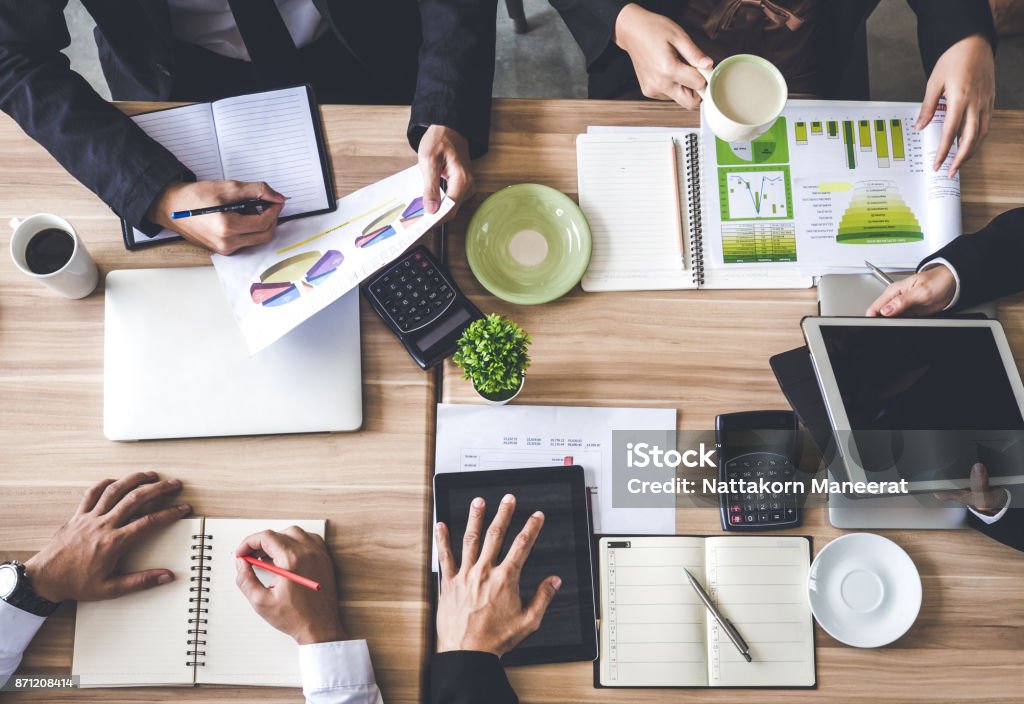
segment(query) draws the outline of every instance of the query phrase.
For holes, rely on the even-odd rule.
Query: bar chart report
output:
[[[905,132],[907,127],[901,118],[884,119],[854,119],[794,122],[793,140],[797,148],[820,148],[829,145],[842,150],[844,163],[849,170],[855,170],[861,167],[889,168],[907,160],[906,151]]]

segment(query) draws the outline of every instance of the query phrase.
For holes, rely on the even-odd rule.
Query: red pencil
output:
[[[321,585],[317,582],[302,576],[296,574],[290,571],[267,562],[248,556],[237,556],[241,559],[256,567],[260,568],[292,581],[315,591],[320,591]]]

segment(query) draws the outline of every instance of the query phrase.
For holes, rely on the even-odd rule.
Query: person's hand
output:
[[[257,614],[275,628],[291,637],[300,645],[344,640],[346,636],[340,623],[334,567],[323,538],[293,525],[281,532],[265,531],[248,536],[236,550],[238,557],[249,555],[269,561],[278,566],[320,583],[321,589],[317,591],[277,576],[272,586],[266,588],[255,574],[253,566],[241,559],[236,559],[236,583]]]
[[[950,166],[949,175],[954,176],[965,161],[970,158],[987,135],[995,99],[995,70],[993,50],[987,39],[980,35],[972,35],[961,40],[945,51],[938,60],[929,78],[922,107],[915,126],[919,131],[927,125],[935,113],[940,97],[945,97],[947,105],[942,134],[933,169],[938,170],[949,153],[955,137],[959,148]]]
[[[118,480],[108,479],[94,485],[86,492],[75,513],[40,552],[25,562],[26,573],[36,594],[52,602],[68,600],[91,601],[110,599],[170,582],[176,577],[169,569],[153,569],[127,574],[120,573],[117,566],[126,553],[140,541],[189,514],[191,507],[185,504],[161,509],[162,503],[182,487],[177,479],[160,480],[155,472],[139,472]]]
[[[969,488],[957,490],[933,493],[936,499],[956,501],[981,513],[994,514],[1001,510],[1006,501],[1006,492],[1000,488],[994,489],[989,487],[987,469],[983,464],[979,463],[972,466],[969,479],[970,483]]]
[[[426,212],[430,214],[437,212],[442,201],[441,186],[441,178],[446,180],[446,195],[454,201],[455,205],[445,219],[450,219],[454,217],[460,205],[475,192],[474,180],[470,167],[469,145],[466,139],[454,129],[440,125],[430,125],[421,139],[418,151],[418,161],[424,184],[423,201]]]
[[[956,291],[956,281],[951,271],[945,266],[940,264],[929,268],[889,285],[881,295],[871,304],[865,315],[869,317],[894,317],[906,314],[917,316],[924,316],[942,311],[949,305]]]
[[[538,629],[545,613],[561,584],[560,577],[550,576],[541,581],[531,602],[524,606],[519,589],[521,571],[543,526],[544,516],[540,511],[533,514],[513,542],[504,560],[499,564],[497,559],[515,507],[515,496],[505,495],[481,545],[485,502],[481,497],[473,500],[463,543],[461,568],[455,565],[447,525],[438,522],[435,533],[441,577],[441,588],[437,618],[438,652],[461,650],[488,652],[501,657]]]
[[[168,185],[152,204],[147,214],[148,219],[164,228],[175,232],[192,242],[219,254],[229,255],[241,248],[270,242],[286,198],[263,182],[250,182],[230,181],[202,181],[191,183],[176,182]],[[215,213],[174,220],[170,216],[174,212],[239,202],[251,199],[261,199],[274,203],[259,214],[244,214],[240,212]]]
[[[695,67],[710,69],[714,62],[694,42],[684,29],[667,17],[647,10],[631,2],[621,10],[616,18],[613,41],[630,56],[642,92],[646,97],[661,100],[672,100],[685,108],[696,108],[702,100],[697,91],[706,87],[706,80]]]

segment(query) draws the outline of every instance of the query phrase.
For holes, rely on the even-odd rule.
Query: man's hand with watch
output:
[[[165,508],[166,500],[181,489],[179,480],[160,480],[155,472],[134,473],[119,480],[105,479],[87,491],[74,514],[41,551],[24,564],[9,562],[0,564],[0,599],[17,608],[37,616],[46,617],[64,600],[93,601],[108,599],[171,582],[175,576],[167,569],[158,569],[121,575],[118,566],[121,558],[140,540],[190,513],[191,508],[184,504]]]

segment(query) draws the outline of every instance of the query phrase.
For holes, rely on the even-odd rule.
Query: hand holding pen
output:
[[[271,240],[286,198],[263,182],[250,183],[235,181],[199,181],[192,183],[177,182],[167,185],[146,213],[149,220],[205,248],[220,254],[230,254],[241,248],[265,243]],[[257,201],[265,204],[259,214],[244,214],[255,210],[250,206]],[[191,213],[188,217],[173,217],[176,213]]]

